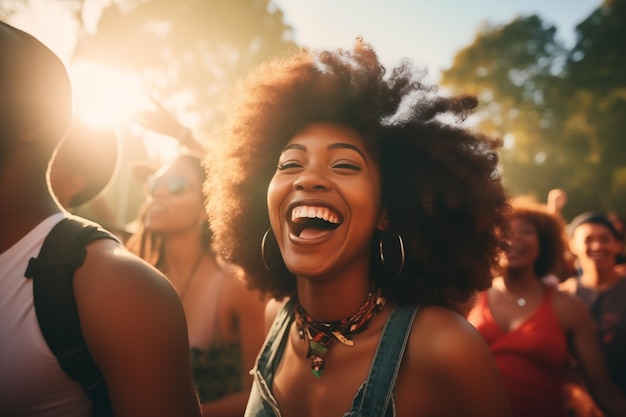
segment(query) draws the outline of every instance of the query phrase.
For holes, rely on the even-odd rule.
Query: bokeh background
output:
[[[129,228],[143,199],[142,179],[135,175],[137,163],[157,165],[177,154],[178,141],[144,128],[131,115],[153,105],[152,99],[164,104],[210,151],[212,127],[218,122],[214,106],[251,67],[295,48],[349,47],[357,35],[371,43],[389,68],[405,56],[427,69],[430,80],[439,83],[443,92],[476,94],[481,101],[477,113],[465,122],[486,133],[504,138],[501,171],[510,195],[530,195],[543,202],[551,188],[565,189],[569,199],[562,213],[568,219],[585,210],[612,212],[626,218],[626,0],[436,0],[16,0],[0,0],[0,18],[36,36],[57,53],[66,64],[73,82],[77,116],[92,123],[115,126],[121,144],[120,165],[115,179],[103,197],[114,216],[106,222],[120,228]],[[101,215],[90,203],[79,208],[79,213],[97,219]]]

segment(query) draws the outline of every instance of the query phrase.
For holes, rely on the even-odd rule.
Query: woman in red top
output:
[[[494,279],[492,287],[481,294],[468,319],[484,337],[489,345],[506,387],[515,417],[550,417],[565,416],[564,378],[568,368],[570,355],[576,359],[595,399],[607,416],[626,416],[626,400],[610,381],[607,368],[595,339],[593,323],[584,305],[571,296],[543,283],[540,278],[552,272],[562,259],[564,242],[563,224],[560,218],[549,213],[545,207],[534,203],[516,201],[510,214],[511,243],[503,258],[503,276]]]

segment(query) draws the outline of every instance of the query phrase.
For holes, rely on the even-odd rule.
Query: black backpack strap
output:
[[[73,288],[74,271],[83,264],[87,252],[85,246],[92,241],[105,238],[119,241],[116,236],[105,230],[97,224],[78,217],[73,216],[64,219],[54,226],[45,239],[37,258],[31,258],[24,276],[33,279],[33,295],[36,315],[43,335],[49,347],[57,358],[63,370],[71,377],[81,383],[93,403],[93,416],[113,415],[105,382],[97,366],[93,360],[85,344],[82,333]]]

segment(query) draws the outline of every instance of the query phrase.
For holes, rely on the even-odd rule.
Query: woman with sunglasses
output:
[[[422,82],[420,74],[407,61],[387,74],[371,47],[359,39],[352,50],[303,51],[265,64],[249,75],[236,90],[231,103],[224,108],[227,120],[218,134],[218,143],[206,157],[209,169],[207,210],[216,241],[229,261],[244,267],[249,284],[279,300],[265,314],[274,320],[253,371],[255,381],[245,416],[414,416],[418,415],[496,417],[510,416],[508,400],[488,347],[478,333],[453,309],[490,284],[489,271],[501,245],[506,197],[496,173],[498,143],[467,131],[454,123],[444,123],[440,117],[449,114],[462,117],[477,105],[472,97],[444,97]]]
[[[213,250],[202,190],[205,172],[200,159],[192,155],[182,155],[159,168],[147,181],[148,194],[140,218],[140,230],[131,237],[127,244],[129,249],[162,271],[177,289],[186,314],[192,355],[193,374],[205,414],[213,416],[242,416],[252,382],[249,372],[264,338],[263,319],[264,304],[258,292],[249,291],[234,272],[232,267],[222,262]]]

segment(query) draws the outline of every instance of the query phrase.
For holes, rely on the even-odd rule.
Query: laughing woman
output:
[[[505,225],[506,197],[496,171],[498,142],[462,129],[457,123],[446,123],[439,117],[449,113],[461,119],[477,104],[472,97],[444,97],[422,82],[420,73],[407,61],[387,75],[371,47],[357,39],[353,50],[301,51],[258,67],[238,88],[230,105],[223,109],[228,117],[218,135],[217,146],[208,154],[207,209],[216,242],[226,259],[242,267],[251,286],[285,302],[275,312],[265,311],[274,319],[253,371],[255,380],[245,416],[413,416],[417,415],[503,417],[511,414],[500,376],[484,340],[454,309],[467,301],[475,291],[490,286],[490,270],[503,243],[501,229]]]

